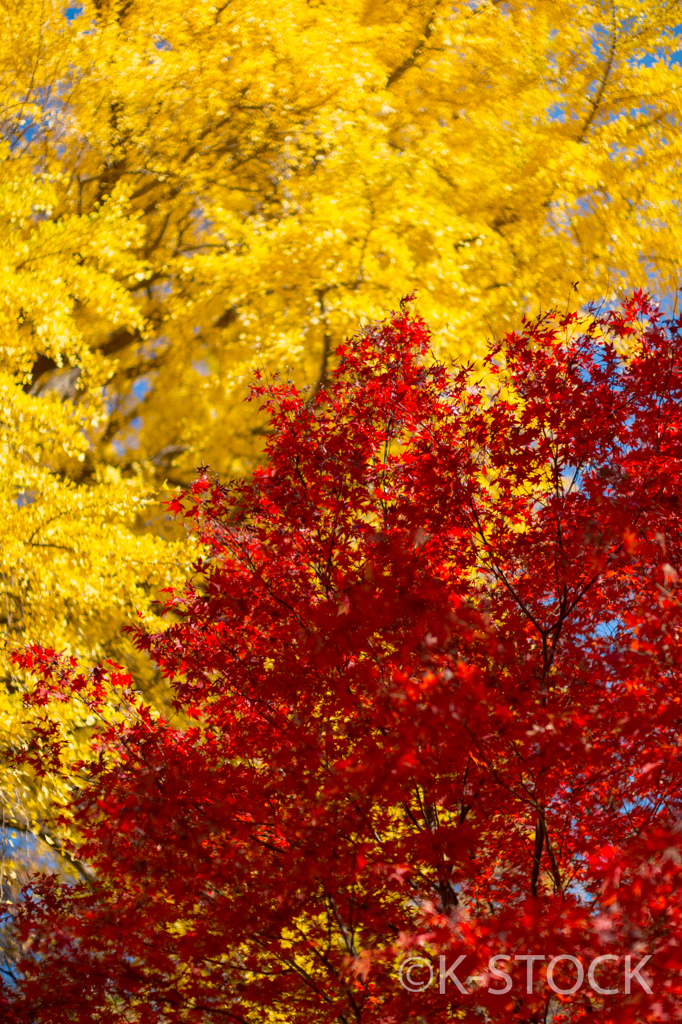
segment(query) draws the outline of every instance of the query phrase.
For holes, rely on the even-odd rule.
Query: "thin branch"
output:
[[[603,73],[595,98],[588,98],[591,105],[591,110],[584,122],[577,141],[583,143],[592,124],[602,101],[605,90],[612,70],[615,57],[616,41],[615,29],[612,35],[610,51],[604,69]]]
[[[433,32],[434,26],[434,19],[437,11],[438,5],[433,8],[426,25],[421,40],[414,48],[411,53],[389,76],[386,82],[387,89],[397,82],[408,70],[414,66],[416,62],[423,52],[427,43]]]

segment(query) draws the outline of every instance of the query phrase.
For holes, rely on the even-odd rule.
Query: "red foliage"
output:
[[[680,1014],[681,714],[679,565],[682,522],[682,322],[666,322],[639,293],[621,310],[587,317],[545,315],[490,349],[484,378],[471,368],[435,366],[428,358],[429,329],[404,311],[349,342],[328,390],[312,398],[288,384],[258,382],[253,394],[266,405],[273,427],[265,464],[251,482],[225,486],[205,472],[176,505],[211,551],[184,592],[168,600],[179,620],[160,635],[136,635],[171,683],[187,728],[148,714],[118,677],[133,714],[130,725],[105,730],[78,808],[85,857],[98,871],[93,889],[36,878],[11,926],[32,945],[6,998],[17,1020],[98,1022],[265,1021],[278,1009],[286,1022],[445,1022],[456,1009],[465,1020],[547,1021],[559,1013],[625,1022]],[[556,954],[573,954],[584,966],[586,982],[571,996],[552,997],[545,970]],[[435,982],[422,992],[410,992],[398,981],[400,962],[417,954],[435,967]],[[490,956],[536,954],[533,991],[527,992],[527,960],[500,962],[513,978],[509,994],[487,970]],[[557,985],[569,989],[578,969],[565,959],[553,968]],[[101,678],[78,677],[84,699],[101,700]],[[586,981],[589,963],[604,953],[595,981],[615,994],[600,995]],[[643,985],[624,978],[648,954]],[[69,687],[69,666],[53,674],[49,688]],[[428,979],[427,965],[402,981]],[[459,956],[458,984],[446,973]]]

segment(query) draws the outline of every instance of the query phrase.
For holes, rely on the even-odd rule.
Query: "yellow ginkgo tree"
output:
[[[39,176],[20,174],[21,164],[5,153],[5,177],[0,186],[0,312],[2,359],[0,374],[0,517],[0,623],[7,643],[0,652],[0,823],[13,833],[35,833],[59,849],[62,843],[45,822],[55,794],[55,784],[33,778],[17,759],[25,745],[33,717],[23,705],[24,682],[13,666],[12,655],[17,645],[33,639],[90,659],[110,656],[130,661],[133,655],[120,630],[136,608],[150,616],[158,588],[171,580],[189,556],[189,549],[166,543],[145,526],[145,509],[150,505],[150,487],[142,472],[124,474],[114,463],[92,462],[93,443],[107,418],[106,369],[88,346],[77,321],[77,310],[85,309],[116,323],[142,326],[143,321],[114,275],[138,266],[132,250],[141,230],[114,202],[102,204],[96,213],[51,219],[54,189]],[[75,762],[88,738],[88,716],[76,703],[52,710]],[[38,360],[62,365],[34,382],[31,374]],[[61,797],[68,793],[69,783],[64,781],[56,788]]]

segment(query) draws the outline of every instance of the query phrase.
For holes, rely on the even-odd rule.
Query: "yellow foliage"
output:
[[[250,473],[263,440],[258,410],[241,404],[252,369],[282,370],[314,387],[324,384],[335,345],[363,319],[381,315],[415,287],[442,354],[475,358],[484,337],[515,325],[522,313],[577,301],[571,283],[580,281],[579,297],[608,299],[641,284],[670,295],[676,286],[682,250],[679,204],[681,69],[672,59],[682,6],[677,0],[612,2],[449,0],[128,0],[88,0],[65,9],[65,0],[0,0],[0,296],[2,515],[0,614],[7,636],[65,648],[89,660],[105,653],[133,659],[117,632],[136,607],[149,616],[156,588],[182,572],[191,556],[151,501],[152,490],[184,481],[202,459],[224,474]],[[7,687],[0,700],[4,733],[20,744],[24,723],[20,682],[5,662]],[[28,791],[21,799],[34,817],[42,815],[43,803]],[[81,729],[77,709],[63,711],[65,729]],[[15,775],[2,775],[9,814]]]

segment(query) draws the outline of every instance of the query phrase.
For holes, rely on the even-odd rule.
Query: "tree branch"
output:
[[[416,62],[423,52],[427,43],[433,32],[434,26],[434,20],[438,5],[433,8],[426,25],[421,40],[414,48],[409,56],[404,60],[402,64],[391,72],[386,82],[387,89],[397,82],[408,70],[414,66]]]

